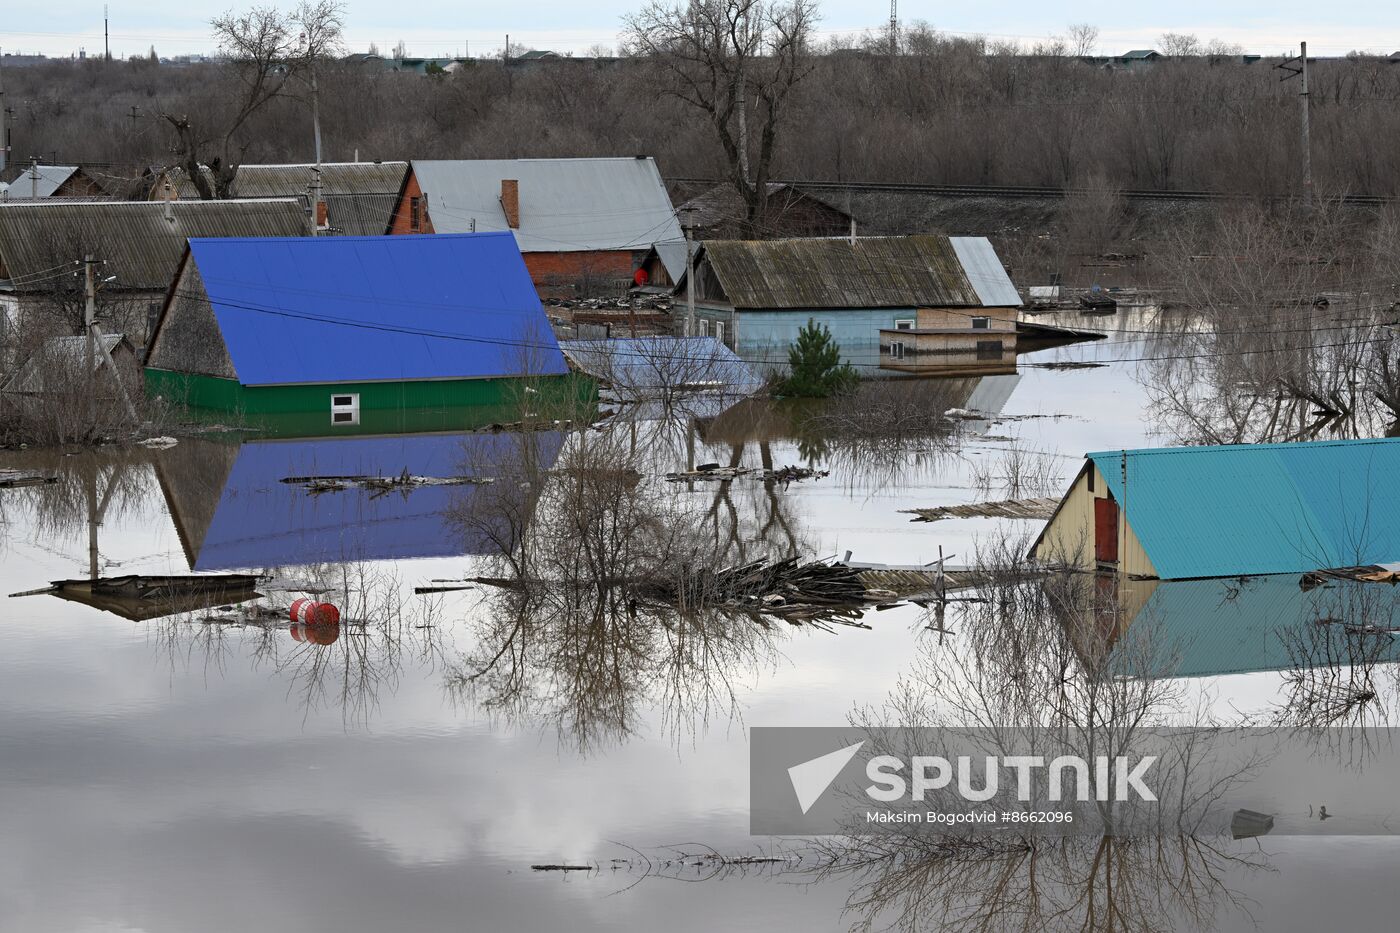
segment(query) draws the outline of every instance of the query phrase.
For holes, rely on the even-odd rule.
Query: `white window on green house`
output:
[[[331,399],[331,424],[336,425],[358,425],[360,421],[360,394],[332,394]]]
[[[914,330],[916,322],[915,319],[896,319],[895,324],[895,329],[900,330]]]

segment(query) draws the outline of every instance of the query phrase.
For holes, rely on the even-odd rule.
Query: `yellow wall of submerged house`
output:
[[[1080,473],[1065,496],[1057,512],[1047,525],[1035,549],[1035,557],[1042,562],[1060,564],[1087,570],[1096,570],[1094,542],[1094,500],[1109,498],[1107,483],[1091,461]],[[1126,517],[1120,512],[1119,519],[1118,570],[1130,576],[1155,577],[1157,573]]]

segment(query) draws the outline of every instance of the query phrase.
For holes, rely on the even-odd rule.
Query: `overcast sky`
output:
[[[1051,4],[1035,0],[1011,0],[995,5],[937,3],[932,0],[900,0],[901,21],[924,20],[944,31],[1033,42],[1063,31],[1068,23],[1087,22],[1100,27],[1102,54],[1155,45],[1162,32],[1184,32],[1244,45],[1247,50],[1270,55],[1308,39],[1311,53],[1329,55],[1356,49],[1388,53],[1400,49],[1400,4],[1392,0],[1178,0],[1171,4],[1124,3],[1120,0],[1080,0]],[[581,52],[596,44],[615,46],[621,17],[644,0],[420,0],[401,6],[376,0],[347,0],[347,36],[352,47],[361,50],[374,41],[384,52],[403,39],[412,55],[498,54],[506,35],[530,47]],[[228,8],[252,5],[254,1],[214,2],[207,0],[150,0],[134,3],[111,3],[111,39],[114,56],[143,53],[153,44],[161,55],[210,51],[208,20]],[[80,47],[101,53],[103,4],[89,0],[46,0],[42,3],[10,4],[0,29],[0,49],[68,56]],[[889,18],[886,0],[822,0],[822,34],[848,34],[881,27]]]

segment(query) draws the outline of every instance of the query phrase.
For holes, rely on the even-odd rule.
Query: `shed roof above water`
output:
[[[1020,300],[989,242],[983,237],[950,238],[939,234],[897,237],[807,238],[761,241],[717,240],[704,243],[699,262],[709,267],[729,303],[739,309],[834,309],[1019,306]]]
[[[189,247],[239,381],[245,385],[430,380],[561,374],[568,371],[520,254],[509,234],[489,233],[462,235],[192,240]],[[179,361],[165,357],[157,329],[151,366],[179,371]]]
[[[568,359],[583,372],[607,383],[622,397],[635,400],[659,397],[669,391],[708,391],[719,395],[744,396],[752,394],[762,387],[762,380],[729,348],[714,337],[675,337],[658,336],[624,339],[575,340],[562,342],[561,348]]]
[[[1176,579],[1300,572],[1321,568],[1387,563],[1400,559],[1400,438],[1277,444],[1186,447],[1088,453],[1123,511],[1161,579]]]

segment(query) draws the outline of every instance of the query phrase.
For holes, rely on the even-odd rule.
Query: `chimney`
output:
[[[502,180],[500,200],[508,226],[512,229],[519,229],[520,223],[519,192],[519,180]]]

